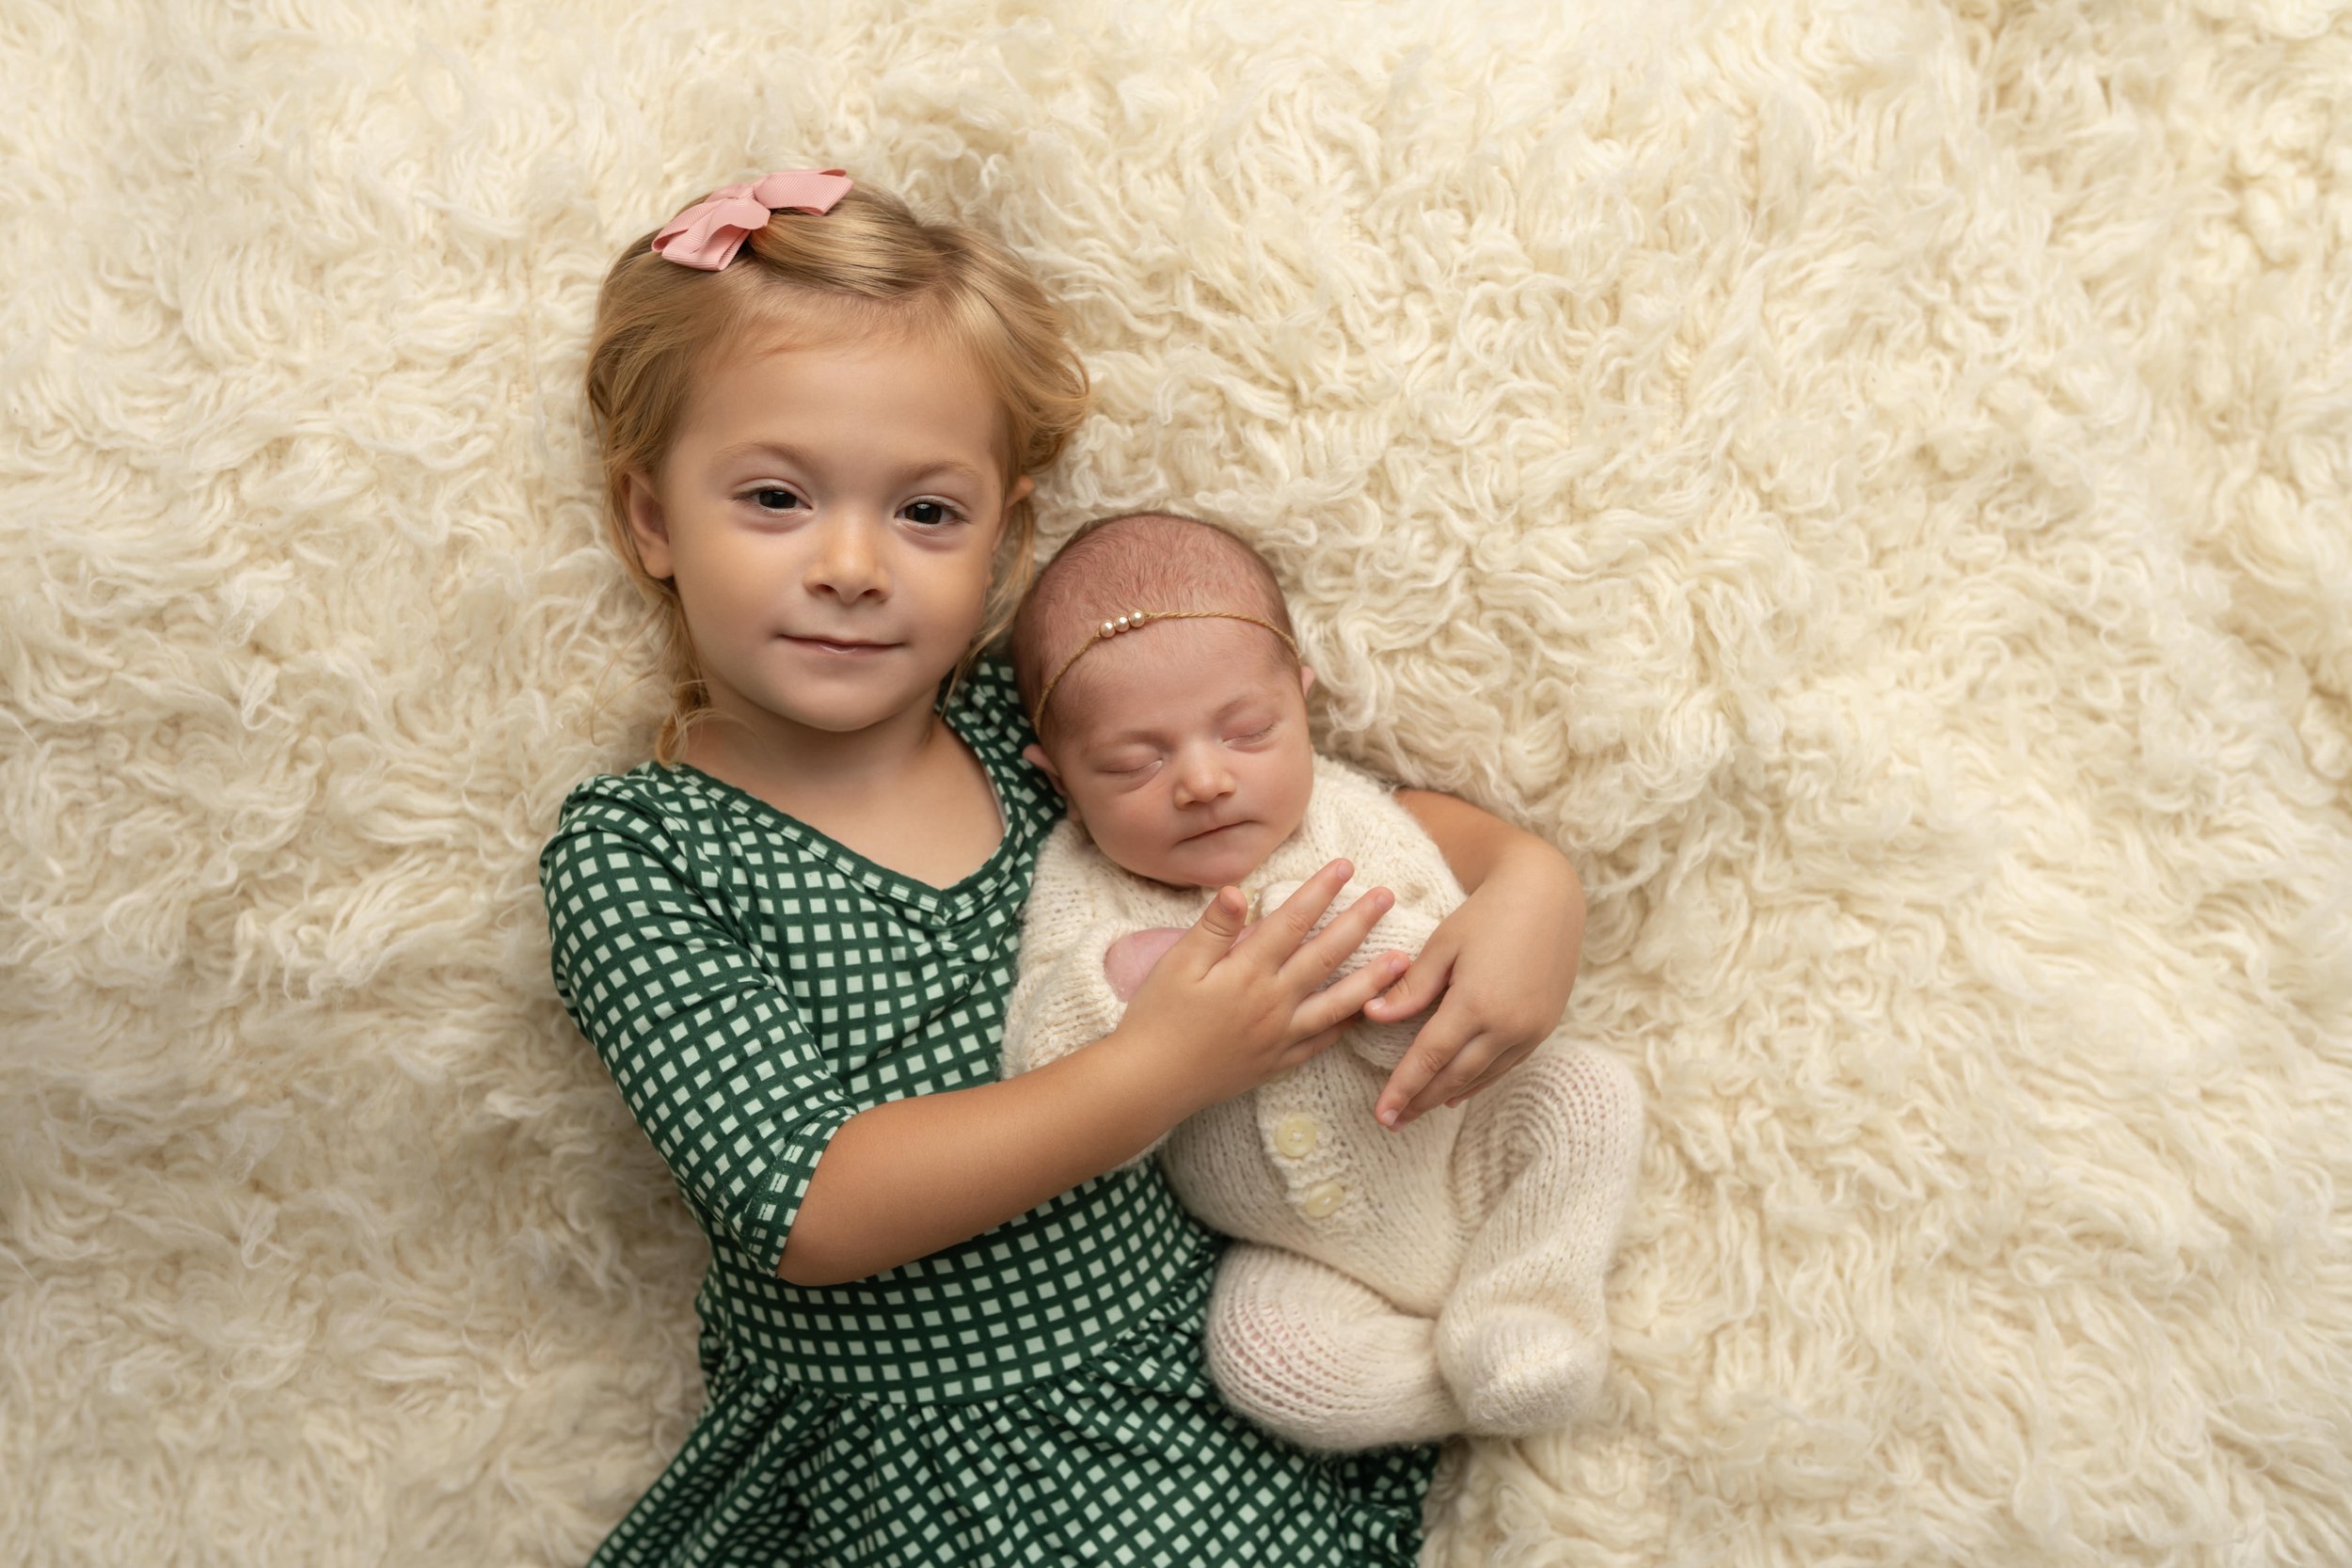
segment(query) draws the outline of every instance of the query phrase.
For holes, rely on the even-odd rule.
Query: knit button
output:
[[[1302,1203],[1303,1212],[1311,1218],[1322,1218],[1331,1213],[1342,1205],[1345,1197],[1344,1191],[1337,1181],[1327,1180],[1319,1183],[1309,1191]]]
[[[1274,1136],[1275,1146],[1282,1155],[1295,1157],[1305,1154],[1315,1147],[1318,1139],[1318,1125],[1311,1116],[1299,1112],[1286,1117],[1277,1126]]]

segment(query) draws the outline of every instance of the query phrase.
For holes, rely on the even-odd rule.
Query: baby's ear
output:
[[[1025,759],[1047,776],[1058,793],[1066,798],[1068,793],[1054,763],[1041,746],[1033,742],[1024,747],[1022,754]]]
[[[1311,692],[1316,678],[1313,670],[1302,663],[1300,667],[1300,681],[1302,699]]]
[[[1084,824],[1077,807],[1052,760],[1040,745],[1031,742],[1023,749],[1022,756],[1045,774],[1064,801],[1068,816],[1083,829]]]

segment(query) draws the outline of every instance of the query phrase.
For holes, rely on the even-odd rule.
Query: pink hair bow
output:
[[[716,272],[729,263],[750,233],[767,225],[773,210],[794,210],[822,216],[853,186],[841,168],[822,170],[793,169],[771,172],[754,182],[721,186],[707,198],[683,210],[656,234],[651,248],[675,263]]]

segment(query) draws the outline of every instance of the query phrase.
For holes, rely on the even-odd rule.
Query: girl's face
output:
[[[1130,872],[1175,886],[1213,888],[1241,881],[1293,832],[1305,815],[1312,790],[1313,760],[1305,699],[1314,673],[1269,656],[1273,634],[1245,622],[1204,619],[1158,624],[1091,646],[1071,676],[1084,670],[1083,692],[1047,746],[1030,745],[1024,753],[1054,780],[1073,817],[1105,856]]]
[[[754,345],[715,358],[685,414],[658,480],[630,475],[628,516],[648,573],[675,580],[715,709],[748,723],[762,742],[804,743],[929,711],[940,683],[977,632],[1006,510],[1032,488],[1028,476],[1006,485],[998,404],[977,366],[916,334],[892,334],[830,341]]]

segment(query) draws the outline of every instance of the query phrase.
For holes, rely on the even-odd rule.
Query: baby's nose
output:
[[[1178,792],[1188,802],[1197,802],[1220,798],[1232,792],[1233,783],[1231,773],[1214,756],[1197,757],[1187,759],[1179,770]]]

